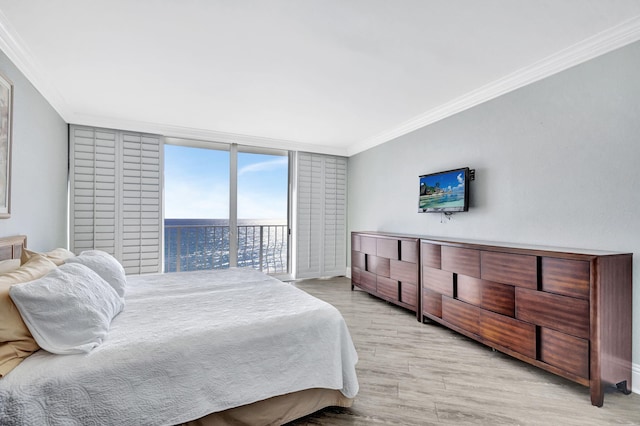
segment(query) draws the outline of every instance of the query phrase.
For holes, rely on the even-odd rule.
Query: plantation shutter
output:
[[[122,264],[128,274],[161,272],[162,213],[161,150],[162,141],[159,136],[75,126],[71,126],[70,136],[71,250],[77,254],[86,249],[100,249],[114,255]]]
[[[160,190],[160,141],[158,136],[123,133],[122,138],[122,195],[121,199],[122,229],[122,248],[121,261],[126,270],[130,273],[148,273],[160,271],[161,217]]]
[[[90,249],[99,249],[115,256],[116,251],[116,133],[111,131],[80,128],[73,128],[71,134],[70,167],[71,215],[70,213],[71,250],[77,253]]]
[[[324,191],[324,232],[323,256],[324,264],[323,276],[333,276],[344,275],[346,271],[346,164],[346,158],[340,157],[325,157],[324,174],[325,178]]]
[[[296,256],[296,278],[308,278],[344,275],[346,270],[346,176],[347,162],[346,158],[317,154],[298,152],[296,160],[296,222],[295,234]]]

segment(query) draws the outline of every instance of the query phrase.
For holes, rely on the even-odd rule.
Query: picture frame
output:
[[[13,83],[0,73],[0,218],[10,218],[11,210],[10,211],[11,189],[11,163],[12,141],[12,119],[13,97]]]

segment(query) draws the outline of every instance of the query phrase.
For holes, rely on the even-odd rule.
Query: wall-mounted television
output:
[[[457,169],[429,174],[420,176],[419,201],[419,212],[457,212],[468,211],[469,205],[469,191],[470,169],[467,167]]]

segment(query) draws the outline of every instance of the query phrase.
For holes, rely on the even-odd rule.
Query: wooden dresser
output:
[[[603,406],[604,386],[617,385],[622,392],[629,393],[631,388],[632,254],[597,251],[559,249],[456,240],[421,238],[419,249],[420,266],[419,319],[435,321],[486,345],[543,369],[589,387],[592,405]],[[368,269],[352,257],[352,279],[359,269],[359,282]],[[401,239],[390,235],[378,235],[375,239]],[[354,233],[353,238],[362,240],[365,234]],[[353,247],[355,257],[361,252]]]
[[[411,310],[419,317],[419,238],[387,235],[371,233],[352,233],[351,252],[352,289],[356,286],[380,298]]]

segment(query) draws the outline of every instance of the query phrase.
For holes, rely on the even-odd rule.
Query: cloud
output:
[[[461,173],[457,175],[457,178],[459,185],[460,186],[464,185],[464,177],[462,173]]]
[[[275,170],[284,167],[288,167],[288,157],[283,156],[276,159],[261,162],[248,165],[243,167],[238,170],[238,177],[246,173],[250,173],[268,171]]]

